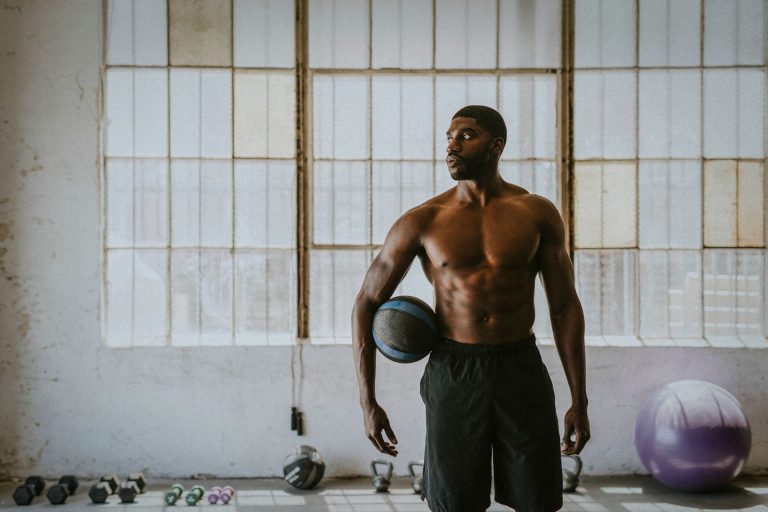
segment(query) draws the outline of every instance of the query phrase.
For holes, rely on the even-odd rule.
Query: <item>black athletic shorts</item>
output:
[[[559,434],[552,384],[535,342],[535,335],[525,339],[503,344],[469,344],[443,339],[431,353],[421,381],[421,395],[426,407],[426,437],[423,497],[433,512],[484,512],[490,505],[490,495],[493,467],[494,500],[522,512],[553,512],[562,508],[562,483]]]

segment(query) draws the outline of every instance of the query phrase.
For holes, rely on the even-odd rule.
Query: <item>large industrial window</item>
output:
[[[445,132],[453,113],[464,104],[479,103],[496,107],[508,122],[509,138],[500,164],[503,177],[553,201],[561,209],[572,236],[578,290],[585,309],[590,345],[688,345],[765,346],[765,216],[766,100],[765,3],[760,0],[170,0],[108,0],[105,11],[104,91],[105,337],[108,346],[292,344],[301,337],[315,343],[350,343],[350,309],[367,267],[395,219],[406,210],[453,185],[444,164]],[[431,301],[431,289],[416,262],[396,293],[414,294]],[[535,331],[540,338],[551,337],[546,301],[537,286]]]

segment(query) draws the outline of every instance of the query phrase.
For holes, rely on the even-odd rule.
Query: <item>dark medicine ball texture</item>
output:
[[[324,475],[325,465],[320,455],[314,447],[302,445],[296,447],[286,458],[283,466],[284,478],[288,484],[298,489],[306,490],[314,487],[320,482]]]
[[[438,341],[437,318],[430,306],[420,299],[410,296],[399,296],[391,299],[380,306],[374,316],[372,333],[375,344],[383,355],[393,361],[401,363],[408,363],[417,361],[428,355]]]

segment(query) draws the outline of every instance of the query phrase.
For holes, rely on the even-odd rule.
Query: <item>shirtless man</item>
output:
[[[482,512],[490,506],[491,465],[495,484],[495,500],[523,512],[554,512],[562,507],[561,454],[578,454],[590,437],[585,379],[583,310],[575,291],[572,265],[564,245],[564,224],[555,206],[546,199],[502,180],[497,165],[506,141],[506,127],[499,113],[487,107],[469,106],[457,111],[447,131],[447,166],[457,186],[406,212],[392,227],[381,250],[367,272],[353,310],[353,346],[367,437],[379,451],[396,457],[396,436],[375,395],[375,347],[371,334],[372,318],[378,306],[389,299],[416,256],[434,289],[441,341],[431,354],[421,381],[421,395],[426,407],[427,425],[423,495],[432,511],[448,512]],[[555,342],[571,391],[571,406],[565,415],[561,447],[551,381],[538,352],[532,330],[534,319],[534,290],[536,276],[540,273],[548,301]]]

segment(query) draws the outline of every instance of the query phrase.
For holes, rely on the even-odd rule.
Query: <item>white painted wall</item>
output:
[[[268,476],[280,474],[282,458],[296,443],[313,444],[326,457],[329,475],[367,474],[369,461],[377,455],[363,434],[350,348],[346,346],[307,346],[304,350],[303,399],[307,435],[300,438],[289,430],[292,349],[288,347],[168,348],[108,349],[100,345],[99,295],[101,286],[100,191],[98,159],[100,1],[94,0],[41,1],[3,0],[0,10],[0,409],[0,478],[38,472],[52,476],[67,472],[85,475],[143,470],[154,476]],[[661,384],[681,378],[702,378],[723,385],[741,400],[753,427],[753,449],[747,472],[765,472],[768,468],[768,350],[661,348],[591,348],[588,353],[593,440],[583,454],[589,474],[645,473],[632,445],[634,417],[644,397]],[[408,459],[421,458],[424,417],[417,391],[422,363],[406,367],[382,361],[378,373],[379,394],[401,442],[395,472],[404,473]],[[552,372],[562,410],[568,394],[554,348],[545,346],[542,351]]]

